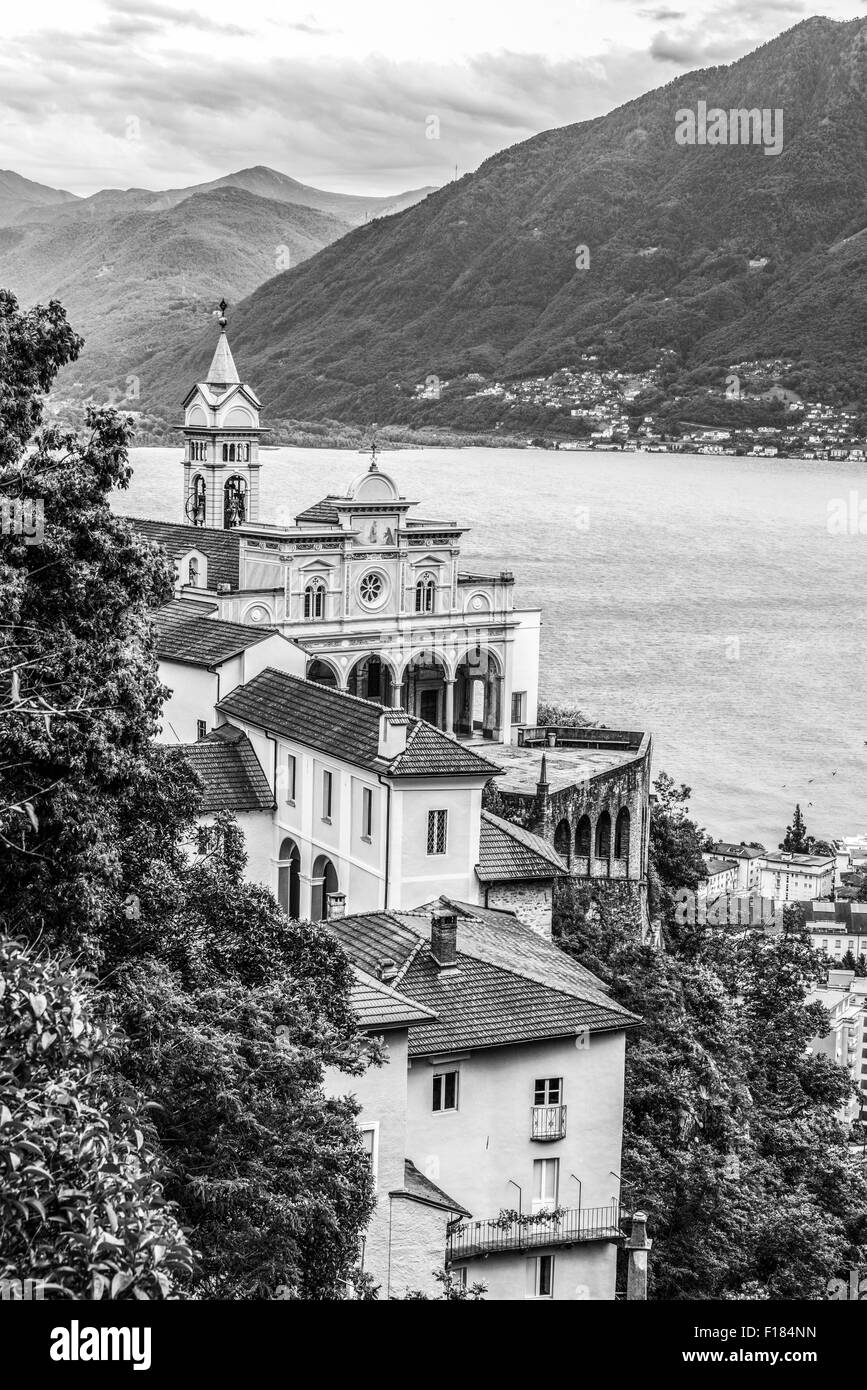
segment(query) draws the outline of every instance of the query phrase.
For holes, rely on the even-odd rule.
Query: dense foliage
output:
[[[9,937],[0,937],[0,1278],[37,1280],[46,1296],[86,1298],[157,1298],[169,1296],[177,1278],[192,1272],[192,1254],[178,1223],[176,1210],[165,1201],[159,1174],[161,1158],[150,1140],[150,1120],[134,1088],[116,1084],[111,1098],[102,1073],[112,1066],[112,1050],[123,1044],[120,1034],[100,1017],[106,1005],[73,962],[47,960]]]
[[[824,977],[824,962],[798,919],[787,914],[785,929],[771,936],[760,929],[732,931],[677,921],[674,906],[677,889],[695,887],[704,834],[688,816],[688,791],[663,774],[657,781],[651,824],[652,911],[663,923],[664,950],[641,944],[632,912],[602,898],[590,905],[590,892],[568,885],[555,926],[562,947],[610,983],[613,998],[642,1017],[642,1026],[628,1036],[623,1166],[624,1198],[647,1209],[653,1243],[650,1296],[657,1299],[822,1298],[827,1280],[847,1261],[863,1259],[867,1242],[867,1178],[860,1160],[851,1158],[840,1109],[853,1090],[847,1072],[808,1050],[809,1040],[828,1031],[827,1012],[807,998],[811,983]]]
[[[280,1286],[292,1296],[335,1297],[356,1257],[371,1205],[370,1181],[350,1102],[327,1100],[321,1086],[324,1066],[358,1072],[366,1059],[349,1003],[350,971],[344,956],[319,927],[288,921],[268,891],[244,882],[244,850],[232,821],[225,818],[211,854],[191,853],[200,786],[180,753],[154,742],[162,699],[149,614],[173,592],[167,560],[109,508],[109,494],[129,481],[128,424],[109,411],[91,412],[85,441],[50,428],[29,439],[40,415],[37,394],[78,348],[58,305],[21,316],[11,295],[0,296],[0,430],[5,460],[0,491],[43,500],[44,535],[31,544],[25,535],[5,534],[0,545],[0,579],[6,625],[0,631],[0,762],[5,770],[0,820],[0,936],[29,940],[31,949],[76,959],[95,974],[97,988],[122,1028],[101,1071],[104,1094],[117,1108],[154,1101],[162,1178],[198,1253],[196,1271],[183,1288],[191,1295],[262,1296]]]

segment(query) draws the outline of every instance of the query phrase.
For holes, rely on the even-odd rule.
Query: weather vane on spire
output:
[[[227,303],[223,297],[220,302],[219,308],[220,310],[219,323],[222,331],[225,331],[227,322],[226,315]]]

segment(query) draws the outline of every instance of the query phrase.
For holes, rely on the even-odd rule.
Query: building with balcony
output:
[[[383,1126],[389,1105],[385,1090],[406,1083],[405,1158],[448,1201],[464,1209],[450,1220],[433,1269],[445,1263],[458,1279],[487,1283],[487,1299],[612,1300],[615,1292],[617,1243],[621,1240],[620,1183],[625,1035],[639,1020],[611,1000],[604,984],[509,913],[438,899],[418,911],[363,914],[330,921],[327,927],[356,967],[428,1016],[408,1027],[406,1049],[389,1047],[389,1064],[400,1076],[328,1077],[331,1094],[354,1093],[361,1104],[360,1127]],[[367,1248],[384,1250],[391,1205],[380,1205],[371,1224]],[[382,1279],[392,1296],[402,1296],[407,1275],[394,1269],[402,1246],[392,1238],[392,1266]]]
[[[833,894],[835,870],[835,855],[801,854],[783,851],[767,852],[762,859],[760,890],[762,896],[783,901],[830,898]]]
[[[356,479],[345,496],[329,495],[292,519],[261,517],[259,402],[253,390],[240,382],[222,321],[220,338],[206,379],[192,387],[184,403],[183,509],[187,520],[171,523],[135,519],[140,532],[164,546],[175,567],[177,597],[215,604],[220,618],[244,625],[272,627],[304,648],[310,680],[400,709],[453,735],[509,742],[517,725],[535,721],[537,711],[540,613],[514,607],[514,576],[508,570],[492,575],[464,572],[460,565],[461,540],[467,529],[452,519],[419,518],[392,478],[381,470],[374,445],[369,468]]]

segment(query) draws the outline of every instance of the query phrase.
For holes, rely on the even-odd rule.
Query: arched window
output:
[[[434,611],[436,588],[436,582],[434,576],[428,573],[423,575],[415,585],[415,612],[420,613],[429,613]]]
[[[206,516],[206,486],[204,476],[196,474],[192,479],[190,491],[185,507],[186,514],[191,522],[195,525],[200,526],[204,525]]]
[[[199,580],[199,560],[194,556],[189,558],[188,569],[188,584],[191,586],[198,586]]]
[[[245,480],[237,475],[233,475],[226,482],[224,488],[224,525],[226,529],[243,524],[246,519],[246,506],[247,484]]]
[[[611,847],[611,819],[608,812],[604,811],[597,820],[596,834],[595,857],[606,860],[610,855]]]
[[[304,619],[318,620],[324,618],[325,600],[325,585],[321,579],[314,579],[306,586],[304,598]]]
[[[589,816],[585,815],[581,817],[576,829],[575,842],[575,851],[577,856],[582,857],[589,857],[591,853],[591,824]]]
[[[554,838],[554,847],[557,852],[565,861],[569,862],[570,858],[571,844],[571,828],[568,820],[562,819],[556,828]]]
[[[624,807],[618,813],[616,824],[614,856],[618,859],[628,859],[629,855],[630,831],[630,815],[628,809]]]

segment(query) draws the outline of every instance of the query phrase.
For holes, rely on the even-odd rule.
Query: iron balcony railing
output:
[[[566,1133],[567,1106],[563,1105],[536,1105],[532,1107],[531,1120],[531,1139],[535,1141],[548,1141],[557,1140],[564,1137]]]
[[[562,1246],[594,1241],[615,1241],[621,1237],[619,1203],[613,1201],[606,1207],[570,1209],[561,1208],[527,1217],[521,1217],[509,1212],[491,1220],[461,1222],[452,1227],[447,1238],[446,1259],[451,1262],[482,1255],[528,1250],[541,1247]]]

